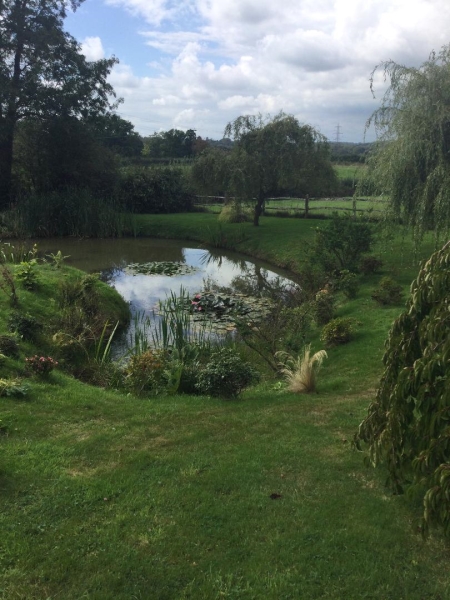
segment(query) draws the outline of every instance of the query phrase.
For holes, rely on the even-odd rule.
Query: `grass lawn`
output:
[[[359,297],[338,307],[339,316],[354,316],[360,323],[354,342],[329,351],[319,378],[319,394],[300,396],[289,394],[269,378],[234,401],[188,396],[138,398],[88,386],[57,371],[44,383],[30,379],[31,390],[26,399],[0,398],[0,597],[6,600],[107,599],[345,599],[414,600],[450,598],[449,547],[436,530],[424,541],[418,529],[420,506],[410,497],[393,495],[384,485],[386,471],[363,466],[363,455],[351,449],[351,439],[370,402],[382,370],[381,357],[389,326],[402,307],[379,308],[369,296],[381,275],[393,275],[406,289],[417,271],[410,242],[399,237],[380,241],[375,251],[384,261],[383,273],[365,279]],[[213,214],[144,216],[138,219],[143,234],[218,242],[299,271],[304,247],[321,222],[270,218],[261,219],[261,227],[218,225]],[[429,240],[420,251],[428,256],[433,247]],[[321,347],[317,335],[313,343],[315,349]],[[7,314],[0,305],[0,316]]]
[[[339,179],[351,179],[356,182],[359,180],[367,168],[368,167],[364,164],[353,163],[355,164],[345,164],[341,165],[337,164],[334,164],[333,167]]]

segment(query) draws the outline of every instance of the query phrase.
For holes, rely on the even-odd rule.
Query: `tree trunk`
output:
[[[18,118],[17,105],[21,87],[21,64],[24,50],[25,28],[26,28],[24,11],[26,6],[26,1],[21,2],[16,0],[15,6],[19,16],[16,27],[16,37],[14,55],[13,71],[7,92],[7,108],[0,121],[0,211],[10,208],[12,200],[12,177],[13,155],[14,138],[15,128]]]
[[[257,201],[254,208],[254,220],[253,222],[254,226],[259,226],[259,219],[263,211],[264,200],[264,196],[260,196]]]
[[[10,206],[12,198],[12,185],[11,187],[12,175],[13,145],[14,133],[14,124],[10,123],[5,119],[0,125],[0,211],[7,210]]]

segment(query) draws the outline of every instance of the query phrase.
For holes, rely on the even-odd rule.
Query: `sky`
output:
[[[283,111],[316,128],[331,141],[361,142],[375,140],[374,130],[365,131],[366,120],[379,105],[386,84],[379,69],[375,75],[375,99],[370,90],[369,80],[374,67],[387,60],[418,67],[435,51],[450,42],[450,0],[250,0],[85,0],[75,13],[69,14],[64,27],[79,41],[86,58],[94,60],[115,55],[121,62],[114,67],[109,79],[119,97],[124,99],[115,112],[133,123],[137,132],[145,136],[175,128],[184,130],[195,129],[198,136],[221,139],[227,123],[244,114],[274,115]]]

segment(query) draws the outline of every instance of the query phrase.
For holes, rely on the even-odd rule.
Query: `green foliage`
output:
[[[426,527],[435,522],[443,525],[447,534],[450,533],[450,492],[449,482],[450,430],[448,424],[450,412],[449,380],[450,374],[450,297],[450,242],[421,265],[418,276],[411,286],[411,294],[405,310],[395,322],[389,336],[383,361],[385,367],[376,398],[369,407],[368,415],[361,424],[355,438],[357,445],[362,441],[369,443],[370,460],[374,464],[386,462],[390,480],[395,490],[400,491],[412,484],[424,498],[424,523]]]
[[[20,263],[19,267],[16,272],[16,277],[22,284],[24,288],[30,291],[36,289],[39,283],[39,279],[38,275],[36,271],[37,261],[36,259],[32,259],[32,260]]]
[[[189,211],[193,203],[193,197],[189,191],[186,179],[182,170],[174,167],[156,168],[146,168],[130,167],[122,170],[119,191],[121,200],[128,210],[137,213],[168,213]]]
[[[43,329],[43,324],[35,317],[28,313],[23,313],[15,311],[9,316],[9,327],[10,331],[18,335],[21,339],[29,341],[37,341]]]
[[[113,113],[108,113],[104,115],[95,115],[86,120],[86,124],[98,140],[102,147],[107,148],[117,155],[128,158],[140,156],[142,152],[144,145],[140,135],[134,129],[134,125],[130,122]]]
[[[6,356],[13,358],[18,358],[19,354],[19,345],[16,337],[11,336],[7,335],[0,335],[0,353]]]
[[[297,306],[286,306],[286,300],[281,298],[274,298],[268,314],[263,319],[253,320],[247,316],[237,319],[236,324],[240,339],[268,365],[273,372],[279,372],[279,362],[277,358],[277,353],[286,349],[293,352],[297,352],[305,345],[310,333],[312,318],[312,311],[310,303],[303,303],[301,297]]]
[[[0,262],[5,263],[17,264],[35,259],[38,251],[37,243],[32,246],[31,250],[28,244],[21,242],[15,242],[15,246],[8,242],[1,243],[0,254]]]
[[[14,275],[12,271],[5,263],[0,263],[0,289],[2,289],[8,297],[12,307],[17,308],[19,304],[19,299],[17,293],[15,282]]]
[[[377,193],[384,194],[388,198],[390,218],[399,219],[413,229],[418,240],[429,229],[434,229],[437,235],[450,229],[450,121],[449,117],[450,99],[450,46],[446,45],[438,54],[432,52],[428,60],[418,68],[405,66],[390,60],[382,63],[374,69],[371,88],[376,70],[382,70],[390,84],[383,97],[380,108],[376,110],[367,123],[367,127],[374,123],[380,141],[369,159],[369,183]]]
[[[205,356],[209,356],[209,349],[195,344],[185,344],[181,350],[174,349],[169,353],[164,376],[166,380],[166,392],[172,394],[177,393],[198,394],[198,390],[196,386],[198,382],[198,378],[202,368],[202,360]]]
[[[325,271],[332,272],[336,270],[342,270],[357,271],[361,259],[363,254],[370,251],[373,236],[371,227],[367,223],[356,220],[348,215],[340,216],[335,213],[331,220],[327,221],[326,225],[316,230],[316,235],[312,249],[312,253],[311,260],[320,264]]]
[[[165,384],[163,377],[167,362],[167,355],[165,351],[161,350],[148,350],[140,354],[132,355],[127,365],[125,372],[126,378],[125,385],[137,395],[152,393],[156,394],[161,391]]]
[[[402,286],[398,284],[390,277],[385,277],[381,278],[379,285],[372,293],[371,297],[380,305],[393,305],[401,303],[403,299],[403,291]]]
[[[7,379],[1,378],[0,381],[0,397],[4,396],[9,397],[13,397],[22,398],[26,396],[30,388],[28,384],[22,382],[22,380],[18,378],[11,378]]]
[[[234,398],[238,396],[244,388],[258,380],[258,373],[247,362],[243,361],[241,357],[234,349],[225,347],[211,352],[210,358],[198,376],[198,382],[196,386],[200,393],[208,395],[226,398]]]
[[[360,261],[359,266],[359,271],[364,275],[368,275],[376,273],[380,270],[383,264],[382,260],[381,260],[374,256],[363,256]]]
[[[197,138],[195,130],[191,129],[184,131],[176,129],[172,129],[167,131],[154,134],[144,140],[143,155],[155,159],[170,159],[191,157],[194,153]]]
[[[327,347],[331,347],[348,343],[353,337],[355,329],[355,321],[353,318],[345,317],[339,317],[332,320],[324,326],[320,338],[324,342]]]
[[[241,116],[226,126],[225,136],[233,138],[235,142],[230,152],[214,149],[208,150],[200,156],[193,168],[192,175],[195,184],[204,191],[214,194],[223,193],[237,198],[239,202],[247,202],[254,206],[254,224],[258,225],[263,209],[264,201],[269,197],[283,194],[300,195],[329,191],[336,183],[336,176],[329,160],[329,151],[326,139],[319,132],[309,125],[302,125],[291,115],[280,113],[274,117],[264,120],[261,115],[256,116],[250,115]]]
[[[60,249],[56,254],[52,253],[46,255],[46,258],[52,259],[51,260],[54,267],[60,269],[64,263],[65,259],[66,259],[70,257],[70,255],[64,256],[61,251]]]
[[[106,79],[117,60],[113,58],[89,62],[82,53],[79,45],[73,37],[63,30],[63,22],[67,13],[68,3],[62,0],[50,2],[18,2],[14,0],[4,0],[0,5],[0,138],[2,142],[0,157],[0,201],[3,208],[7,207],[11,198],[11,173],[13,161],[13,151],[17,123],[24,119],[45,119],[49,122],[56,117],[69,114],[73,118],[82,116],[102,114],[114,107],[109,98],[114,96],[114,91]],[[71,0],[70,5],[74,10],[81,4],[82,0]]]
[[[218,219],[220,222],[233,223],[241,223],[251,221],[252,217],[249,211],[244,208],[240,203],[233,201],[223,207],[219,215]]]
[[[334,294],[330,290],[328,286],[323,289],[318,291],[315,297],[314,305],[314,314],[317,325],[325,325],[333,318],[335,310],[335,298]]]
[[[357,296],[360,286],[360,282],[358,276],[348,270],[341,270],[334,287],[337,291],[341,291],[345,295],[347,299],[353,299]]]
[[[60,357],[72,362],[76,363],[81,355],[85,358],[90,356],[90,348],[94,349],[94,359],[101,363],[103,351],[109,353],[109,337],[114,335],[117,325],[113,326],[106,320],[102,310],[98,286],[99,282],[97,274],[88,274],[83,276],[74,278],[64,278],[58,283],[57,292],[57,299],[60,310],[58,317],[53,324],[54,335],[53,340],[60,353]]]
[[[30,372],[43,378],[47,377],[54,369],[58,364],[56,360],[49,356],[34,355],[34,356],[25,358],[26,366]]]
[[[116,156],[102,144],[100,136],[82,119],[65,116],[42,121],[26,120],[18,124],[15,139],[14,173],[17,190],[21,197],[25,195],[43,195],[56,192],[63,196],[66,189],[89,190],[91,195],[103,199],[109,198],[114,195],[118,179],[119,162]]]
[[[86,189],[68,188],[63,190],[39,194],[30,194],[20,198],[14,210],[9,213],[12,230],[23,235],[36,235],[42,237],[70,236],[89,237],[114,237],[121,234],[124,228],[124,223],[120,205],[113,199],[103,200]]]
[[[235,246],[246,239],[247,235],[245,229],[238,227],[234,228],[233,231],[226,231],[222,225],[223,222],[218,222],[216,226],[207,228],[206,235],[207,244],[213,248],[228,249],[236,248]]]

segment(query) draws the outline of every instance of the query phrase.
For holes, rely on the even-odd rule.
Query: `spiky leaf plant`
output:
[[[311,356],[311,345],[306,345],[302,353],[295,358],[286,352],[278,352],[277,356],[280,360],[280,371],[283,375],[288,385],[289,391],[296,393],[311,393],[316,391],[317,377],[319,371],[322,365],[323,359],[328,357],[325,350],[320,350]]]

